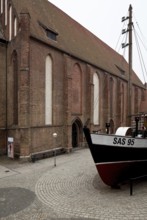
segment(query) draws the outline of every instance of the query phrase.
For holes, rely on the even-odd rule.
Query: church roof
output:
[[[126,81],[128,78],[128,64],[124,58],[101,40],[69,16],[61,10],[48,1],[46,0],[13,0],[13,3],[18,14],[18,15],[22,12],[26,11],[30,14],[31,26],[31,36],[41,40],[49,45],[61,50],[70,55],[78,58],[96,67],[125,79]],[[133,82],[139,86],[143,86],[143,85],[137,75],[133,73]],[[57,40],[52,40],[47,36],[46,31],[53,33]]]

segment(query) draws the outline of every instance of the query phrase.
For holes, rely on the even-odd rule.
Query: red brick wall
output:
[[[6,153],[6,122],[7,118],[6,107],[6,87],[7,89],[6,82],[6,50],[6,45],[1,43],[0,44],[0,155]]]
[[[5,61],[6,49],[0,45],[0,74],[1,78],[0,85],[0,91],[2,95],[0,97],[0,124],[1,128],[6,126],[6,115],[7,117],[7,133],[9,137],[14,137],[14,144],[15,152],[20,154],[22,156],[28,155],[33,152],[47,150],[56,147],[64,147],[69,151],[72,147],[72,125],[74,122],[78,122],[80,135],[79,139],[82,143],[83,139],[82,127],[89,117],[92,130],[98,130],[105,131],[105,123],[111,120],[114,122],[114,129],[121,125],[123,119],[124,125],[127,117],[126,111],[128,106],[127,99],[127,82],[120,77],[112,75],[93,66],[64,53],[50,46],[50,42],[48,38],[46,43],[41,42],[41,40],[30,37],[30,19],[32,19],[26,11],[23,11],[20,15],[20,19],[18,23],[19,31],[17,35],[8,45],[7,54],[7,73],[6,70]],[[53,93],[53,123],[49,126],[45,125],[45,60],[48,55],[51,56],[53,64],[53,79],[52,83]],[[94,127],[93,123],[93,75],[96,71],[99,76],[100,84],[100,124]],[[18,124],[14,124],[14,90],[13,63],[12,54],[16,52],[18,60]],[[122,83],[124,86],[125,94],[124,94],[126,106],[123,112],[121,108],[122,92],[121,87]],[[1,150],[6,141],[6,136],[1,130],[0,135],[0,150]],[[114,97],[110,100],[110,77],[112,77],[114,84],[112,93]],[[53,134],[54,132],[58,133],[56,146],[53,140]],[[8,38],[8,25],[4,30],[6,35]],[[134,108],[135,110],[139,107],[135,107],[138,103],[136,99],[134,101]],[[6,90],[6,76],[7,78],[7,93]],[[3,17],[1,17],[2,24],[4,22]],[[6,93],[7,95],[7,103],[6,100]],[[113,100],[114,103],[109,103]],[[122,118],[122,111],[124,115]]]
[[[6,126],[6,45],[1,43],[0,44],[0,126],[1,128],[5,128]]]

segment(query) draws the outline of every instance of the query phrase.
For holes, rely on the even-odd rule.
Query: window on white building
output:
[[[94,73],[93,78],[94,92],[93,107],[93,122],[95,125],[99,124],[99,79],[97,73]]]
[[[48,56],[46,57],[45,72],[45,124],[47,125],[51,125],[52,123],[52,60],[50,56]]]

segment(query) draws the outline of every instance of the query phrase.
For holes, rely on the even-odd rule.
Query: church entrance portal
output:
[[[74,148],[79,147],[81,142],[82,142],[82,138],[83,134],[82,129],[82,125],[80,121],[79,120],[75,120],[73,124],[72,125],[72,147]]]

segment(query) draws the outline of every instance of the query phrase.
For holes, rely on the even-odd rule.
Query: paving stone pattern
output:
[[[24,220],[28,219],[37,220],[87,220],[95,220],[93,219],[102,220],[142,220],[147,219],[147,180],[134,185],[134,189],[133,196],[130,196],[129,190],[129,184],[125,184],[119,189],[112,189],[104,184],[102,182],[98,175],[91,156],[89,149],[82,149],[73,152],[70,154],[61,155],[56,158],[57,166],[54,166],[54,158],[51,158],[38,161],[35,163],[13,163],[13,161],[6,163],[0,162],[0,219],[3,220]],[[14,175],[4,175],[5,170],[10,170],[8,171]]]

